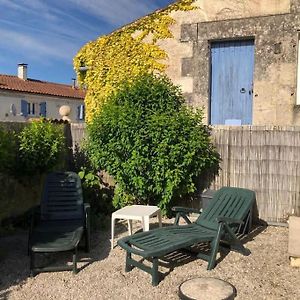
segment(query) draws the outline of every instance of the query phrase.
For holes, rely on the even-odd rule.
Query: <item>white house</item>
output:
[[[54,119],[62,119],[62,115],[60,112],[64,111],[65,118],[69,119],[73,123],[79,123],[84,122],[84,103],[85,91],[75,86],[55,83],[43,81],[27,78],[27,64],[18,64],[18,76],[0,74],[0,121],[25,122],[29,119],[33,118],[44,117]],[[65,107],[60,110],[63,105]]]

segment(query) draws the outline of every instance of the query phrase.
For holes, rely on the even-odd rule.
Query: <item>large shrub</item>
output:
[[[151,204],[158,204],[165,213],[173,200],[195,191],[197,179],[201,173],[211,167],[218,165],[219,157],[210,141],[210,135],[208,127],[202,124],[202,111],[193,112],[184,105],[184,99],[178,87],[173,85],[170,80],[163,76],[145,75],[131,84],[124,84],[117,93],[108,100],[101,111],[88,126],[89,136],[89,153],[92,161],[97,168],[105,170],[114,177],[117,184],[114,199],[114,206],[119,207],[130,203]]]
[[[65,148],[63,131],[61,125],[55,125],[48,122],[37,121],[31,123],[22,130],[19,135],[18,168],[24,175],[46,172],[50,170],[58,163]]]

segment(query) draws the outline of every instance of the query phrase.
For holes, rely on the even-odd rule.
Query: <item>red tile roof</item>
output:
[[[70,85],[61,84],[31,79],[24,80],[17,77],[18,76],[6,75],[0,74],[0,90],[6,90],[23,92],[37,94],[47,95],[54,96],[71,98],[80,99],[84,99],[85,95],[85,91],[78,88],[74,88]]]

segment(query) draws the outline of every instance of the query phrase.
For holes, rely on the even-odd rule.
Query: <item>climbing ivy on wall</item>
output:
[[[85,99],[86,109],[86,118],[88,122],[92,120],[94,115],[100,110],[102,105],[107,97],[117,90],[120,85],[124,80],[133,82],[136,77],[147,72],[164,72],[166,68],[164,61],[167,57],[167,53],[157,45],[157,41],[173,37],[169,27],[176,21],[169,15],[173,11],[188,11],[196,8],[192,5],[196,0],[180,0],[164,9],[157,11],[126,26],[108,35],[100,37],[96,40],[88,43],[78,52],[74,59],[74,66],[78,76],[79,83],[88,87],[87,95]],[[82,66],[88,67],[86,71],[79,71]]]

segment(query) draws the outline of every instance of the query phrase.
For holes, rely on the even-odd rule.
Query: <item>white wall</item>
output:
[[[70,106],[71,110],[69,117],[72,123],[80,123],[85,122],[77,119],[77,106],[84,104],[84,101],[79,99],[78,100],[68,98],[47,96],[43,95],[38,95],[26,93],[12,92],[4,91],[0,91],[0,121],[25,122],[30,118],[38,118],[40,115],[40,103],[45,102],[47,103],[47,113],[45,117],[55,119],[62,119],[59,113],[59,109],[62,105],[66,105]],[[29,115],[25,117],[21,115],[21,99],[31,103],[35,103],[35,115]],[[14,116],[11,112],[11,107],[13,103],[16,109],[16,115]]]

